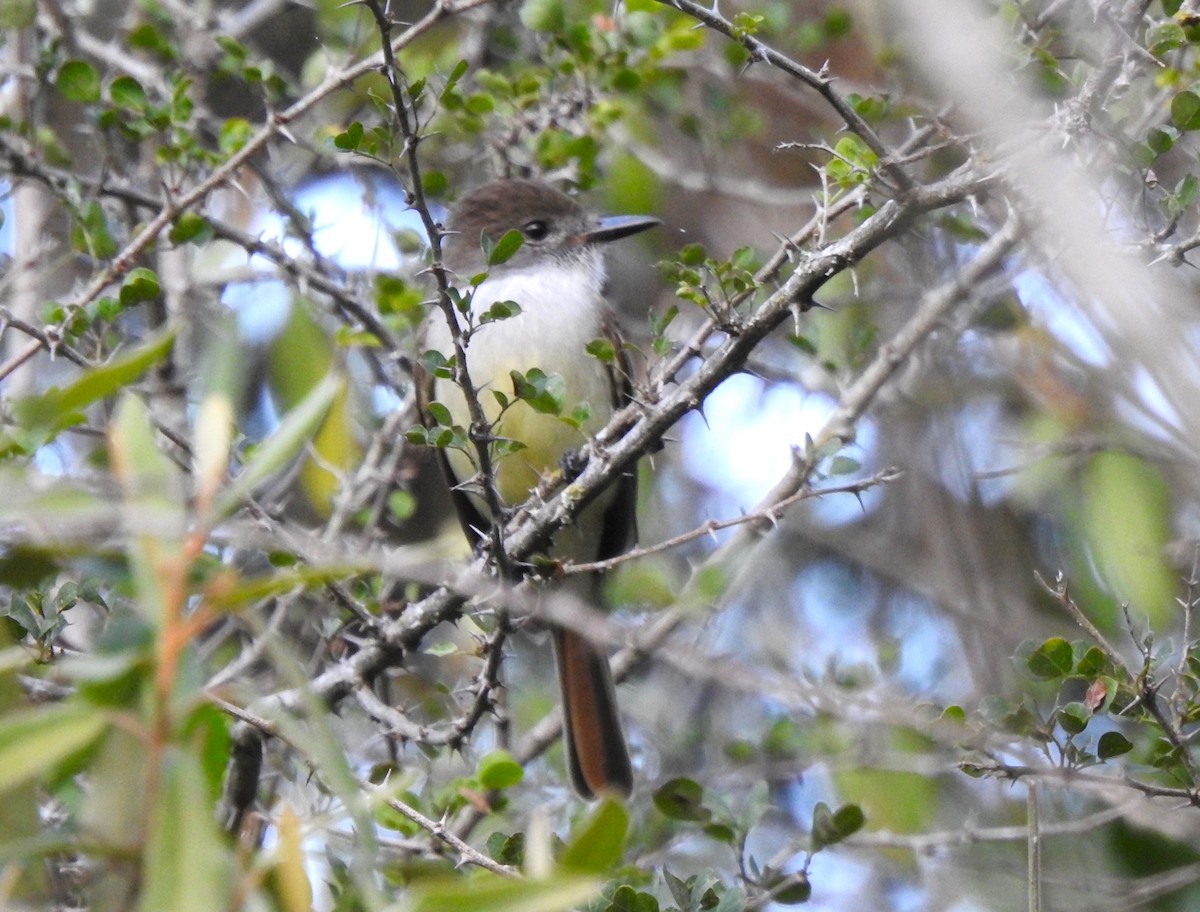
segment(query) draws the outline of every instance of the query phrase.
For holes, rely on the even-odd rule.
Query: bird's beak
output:
[[[576,236],[578,244],[589,244],[604,243],[620,239],[652,228],[661,224],[661,220],[650,216],[634,215],[630,216],[609,216],[598,218],[596,226]]]

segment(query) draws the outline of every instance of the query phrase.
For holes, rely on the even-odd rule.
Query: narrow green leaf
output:
[[[444,100],[446,95],[452,91],[462,76],[466,74],[469,66],[465,59],[460,59],[455,65],[447,79],[441,95],[441,100]]]
[[[231,858],[211,813],[210,798],[199,762],[189,753],[173,753],[166,758],[161,775],[161,789],[153,806],[142,871],[143,886],[140,907],[143,912],[158,912],[169,909],[175,912],[209,912],[227,907],[233,882]]]
[[[598,893],[602,883],[599,879],[575,874],[557,874],[547,878],[537,879],[511,880],[490,874],[469,880],[461,877],[439,881],[419,881],[410,892],[411,912],[566,912],[584,904]]]
[[[272,433],[256,449],[253,456],[218,500],[213,513],[217,516],[224,516],[231,512],[265,480],[290,462],[317,431],[343,386],[343,379],[332,372],[312,388],[308,395],[287,414]]]
[[[174,334],[168,332],[125,354],[86,372],[62,389],[53,387],[41,395],[22,400],[13,407],[20,423],[28,422],[43,425],[56,425],[59,419],[117,391],[137,379],[143,372],[163,358],[173,342]]]
[[[581,873],[603,875],[614,869],[621,861],[629,823],[628,813],[622,804],[614,800],[606,799],[599,804],[580,828],[575,832],[562,855],[561,862],[564,869]]]
[[[93,707],[77,702],[68,702],[57,705],[13,712],[0,719],[0,795],[51,771],[54,766],[93,744],[109,725],[108,716]]]
[[[134,582],[137,606],[147,620],[158,624],[172,595],[169,591],[170,581],[164,578],[162,571],[163,561],[176,559],[185,521],[183,494],[178,469],[159,449],[147,407],[136,395],[126,392],[120,400],[109,429],[109,446],[116,474],[121,483],[125,497],[125,523],[132,534],[127,537],[127,553]]]

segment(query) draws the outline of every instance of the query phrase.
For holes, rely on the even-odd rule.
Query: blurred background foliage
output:
[[[1180,0],[994,0],[948,5],[909,0],[730,0],[713,9],[683,0],[443,0],[387,4],[398,69],[386,71],[372,5],[282,0],[3,0],[0,99],[0,397],[0,904],[6,908],[183,909],[736,909],[807,903],[817,909],[1190,909],[1199,901],[1196,600],[1200,430],[1197,292],[1200,16]],[[435,220],[466,189],[497,176],[542,176],[603,211],[658,214],[665,228],[617,251],[611,279],[648,411],[715,362],[722,381],[641,460],[640,545],[607,579],[612,645],[637,645],[617,660],[638,785],[629,803],[584,806],[565,785],[545,636],[486,600],[437,602],[437,583],[458,580],[469,555],[425,448],[411,444],[416,330],[435,295],[414,189],[414,158]],[[722,362],[722,347],[774,306],[780,316],[747,356]],[[821,256],[831,257],[813,296],[779,304],[778,288]],[[881,237],[863,234],[899,206],[906,214]],[[398,87],[416,133],[400,129],[392,86]]]

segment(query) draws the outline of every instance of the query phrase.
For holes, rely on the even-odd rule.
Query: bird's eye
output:
[[[549,233],[549,226],[544,220],[536,219],[525,223],[522,227],[522,232],[527,239],[533,241],[540,241],[545,239]]]

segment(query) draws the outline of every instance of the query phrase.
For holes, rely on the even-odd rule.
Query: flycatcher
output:
[[[493,462],[494,485],[504,508],[523,503],[542,478],[558,469],[564,455],[585,443],[631,396],[630,370],[606,295],[604,244],[659,225],[659,220],[643,216],[592,217],[571,198],[542,182],[504,179],[465,194],[450,214],[444,261],[462,282],[487,270],[487,277],[470,292],[471,330],[467,336],[464,361],[494,438],[517,441]],[[553,633],[561,693],[566,753],[573,786],[585,799],[605,794],[629,795],[633,777],[606,653],[575,632],[555,626]],[[552,557],[582,561],[605,559],[625,551],[635,535],[636,477],[631,471],[584,509],[573,526],[561,529],[553,538]],[[496,521],[480,495],[474,453],[445,447],[437,451],[464,530],[474,545]],[[534,368],[561,380],[562,415],[535,408],[515,395],[511,370],[526,374]],[[419,398],[424,423],[433,427],[429,401],[443,403],[455,424],[468,429],[471,423],[464,391],[449,379],[425,377]],[[488,269],[481,238],[497,241],[509,230],[520,231],[523,243],[507,261]],[[432,315],[425,326],[423,348],[453,354],[451,334],[441,313]],[[496,303],[512,301],[521,308],[515,316],[481,323]],[[608,340],[616,358],[604,361],[586,350],[597,337]]]

